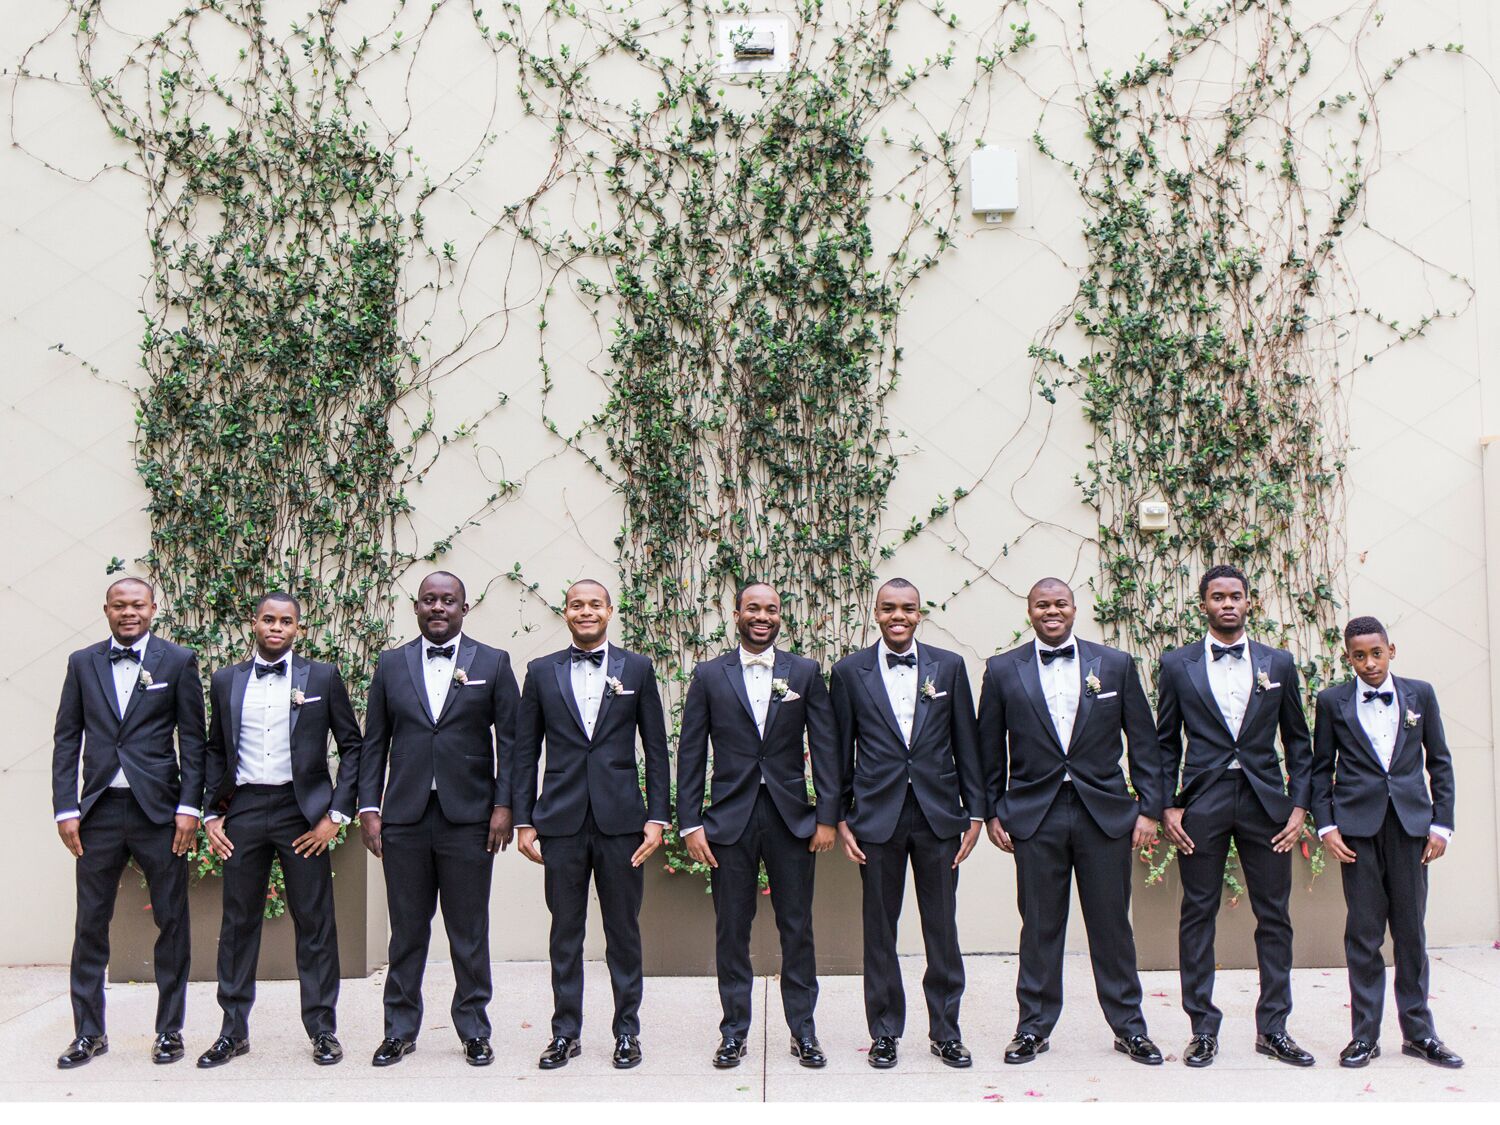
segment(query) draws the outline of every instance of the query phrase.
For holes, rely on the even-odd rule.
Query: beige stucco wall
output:
[[[1449,856],[1433,870],[1429,933],[1434,943],[1488,941],[1500,930],[1493,704],[1500,668],[1492,652],[1500,605],[1500,452],[1482,461],[1481,438],[1500,431],[1500,233],[1497,92],[1478,67],[1445,56],[1422,64],[1382,110],[1383,160],[1369,192],[1368,229],[1352,236],[1350,256],[1363,295],[1409,316],[1449,272],[1474,279],[1474,305],[1363,370],[1347,389],[1351,439],[1346,537],[1353,611],[1383,616],[1400,646],[1399,670],[1437,683],[1459,776],[1458,833]],[[146,263],[139,183],[121,172],[94,173],[125,155],[77,89],[27,82],[15,100],[14,139],[61,170],[51,171],[18,147],[0,144],[0,558],[0,619],[10,623],[10,643],[0,647],[0,802],[10,906],[0,914],[0,962],[65,961],[73,919],[71,865],[50,824],[50,731],[66,653],[103,635],[99,603],[108,559],[138,557],[146,547],[145,493],[132,470],[132,387],[138,378],[139,298]],[[904,379],[888,406],[901,466],[888,513],[889,539],[955,486],[974,487],[955,517],[903,548],[884,571],[908,575],[938,601],[963,589],[926,627],[926,638],[966,653],[973,671],[1024,624],[1023,590],[1043,572],[1086,581],[1097,566],[1088,536],[1094,518],[1071,481],[1085,462],[1088,431],[1068,394],[1053,408],[1035,397],[1027,345],[1069,299],[1082,253],[1079,204],[1069,182],[1024,143],[1036,123],[1037,95],[1067,81],[1059,54],[1042,50],[1026,66],[1032,89],[1003,76],[988,90],[970,131],[1022,153],[1022,208],[1000,227],[964,215],[956,248],[912,290],[900,326]],[[473,451],[446,456],[415,493],[417,537],[436,539],[481,504],[490,474],[526,479],[521,493],[459,539],[443,563],[486,595],[468,630],[511,651],[518,664],[566,642],[558,621],[502,577],[517,561],[547,591],[584,572],[611,575],[618,497],[541,427],[534,325],[541,270],[523,253],[504,283],[505,244],[490,249],[465,300],[470,309],[509,310],[466,346],[478,357],[436,383],[439,424],[451,428],[502,389],[512,400],[484,423]],[[511,88],[482,56],[465,57],[456,31],[451,54],[426,55],[414,74],[412,143],[435,160],[461,159],[496,87]],[[1383,59],[1416,42],[1463,42],[1476,59],[1493,65],[1500,53],[1483,0],[1401,1],[1377,31]],[[978,952],[1016,948],[1013,863],[984,843],[965,869],[959,919],[965,947]],[[496,866],[493,917],[497,957],[544,957],[547,925],[539,871],[510,852]],[[586,329],[550,356],[560,390],[550,405],[565,429],[587,417],[603,398],[601,351]],[[56,4],[7,4],[0,45],[5,65],[57,20]],[[543,150],[519,140],[475,188],[477,197],[499,200]],[[933,107],[947,105],[969,78],[955,73],[929,88]],[[1130,58],[1130,23],[1095,41]],[[994,5],[966,0],[948,7],[977,20]],[[921,949],[912,909],[901,932],[905,949]],[[1436,264],[1420,270],[1382,232]],[[461,329],[441,316],[431,331],[438,342]],[[50,349],[60,343],[99,371]],[[5,77],[0,96],[9,107],[14,79]],[[492,126],[505,136],[513,106]],[[1315,15],[1342,5],[1298,4]]]

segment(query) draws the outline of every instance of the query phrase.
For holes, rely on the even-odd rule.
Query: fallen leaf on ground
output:
[[[1032,1097],[1042,1097],[1044,1096],[1042,1092],[1029,1089],[1025,1091],[1025,1096]]]
[[[999,1102],[1004,1100],[1003,1095],[996,1093],[992,1094],[987,1094],[982,1097],[984,1101]]]

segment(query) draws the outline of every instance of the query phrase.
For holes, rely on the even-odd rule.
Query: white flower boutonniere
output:
[[[456,667],[453,674],[453,682],[461,686],[468,683],[468,677],[465,671],[461,668]]]
[[[1408,708],[1405,715],[1404,722],[1404,726],[1408,729],[1415,728],[1422,717],[1421,714],[1414,711]]]
[[[1257,693],[1263,693],[1278,685],[1272,683],[1267,672],[1263,669],[1257,672],[1256,689]]]
[[[791,690],[788,679],[777,678],[772,680],[772,697],[779,701],[786,702],[796,701],[801,698],[801,694]]]
[[[1096,674],[1090,671],[1085,680],[1085,688],[1089,696],[1097,696],[1101,689],[1101,683]]]
[[[303,706],[306,700],[303,692],[299,689],[294,689],[291,694],[291,707],[295,709]]]
[[[138,677],[138,685],[142,691],[153,685],[153,678],[149,672],[145,669],[141,667]]]
[[[927,677],[921,685],[920,689],[923,700],[930,700],[937,699],[939,695],[935,684],[931,677]]]
[[[635,695],[634,691],[626,690],[621,680],[616,677],[606,677],[606,683],[609,695],[622,696]]]

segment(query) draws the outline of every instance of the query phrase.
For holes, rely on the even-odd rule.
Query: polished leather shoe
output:
[[[1350,1068],[1361,1068],[1367,1066],[1371,1060],[1380,1056],[1380,1050],[1378,1045],[1361,1039],[1353,1039],[1339,1055],[1339,1063],[1341,1067]]]
[[[397,1064],[404,1058],[415,1051],[415,1042],[397,1038],[387,1037],[381,1042],[372,1058],[372,1065],[378,1067],[385,1067]]]
[[[332,1032],[320,1033],[312,1038],[312,1058],[316,1064],[324,1066],[337,1064],[344,1056],[343,1048],[336,1036]]]
[[[221,1034],[214,1042],[197,1060],[197,1068],[208,1069],[224,1065],[234,1058],[247,1054],[249,1050],[249,1039],[235,1039]]]
[[[637,1036],[633,1035],[623,1034],[617,1037],[612,1057],[613,1066],[617,1069],[627,1069],[632,1068],[640,1064],[642,1060],[642,1054]]]
[[[1211,1066],[1218,1052],[1218,1042],[1216,1036],[1205,1034],[1199,1034],[1193,1036],[1183,1054],[1183,1063],[1189,1067],[1200,1068]]]
[[[488,1037],[476,1037],[464,1041],[463,1047],[465,1062],[472,1066],[488,1066],[494,1061],[494,1054]]]
[[[1424,1059],[1437,1066],[1454,1069],[1461,1068],[1465,1061],[1459,1056],[1446,1048],[1440,1040],[1431,1037],[1421,1039],[1404,1041],[1402,1047],[1402,1054]]]
[[[955,1068],[968,1068],[972,1066],[972,1058],[969,1051],[960,1040],[931,1041],[931,1053],[940,1058],[945,1065]]]
[[[898,1059],[898,1039],[890,1036],[881,1036],[873,1039],[867,1058],[870,1066],[879,1069],[888,1069],[896,1066]]]
[[[570,1058],[577,1057],[581,1052],[581,1040],[563,1037],[554,1037],[540,1057],[538,1065],[540,1069],[549,1070],[565,1066]]]
[[[57,1067],[61,1069],[69,1069],[86,1064],[94,1057],[108,1052],[108,1041],[106,1035],[77,1037],[57,1060]]]
[[[159,1065],[167,1065],[181,1060],[185,1054],[182,1036],[180,1032],[170,1032],[157,1035],[154,1041],[152,1051],[152,1063]]]
[[[1259,1053],[1298,1067],[1312,1067],[1316,1061],[1311,1054],[1304,1050],[1285,1032],[1257,1035],[1255,1050]]]
[[[1114,1047],[1116,1051],[1125,1054],[1138,1063],[1155,1066],[1163,1063],[1163,1055],[1154,1042],[1144,1035],[1134,1035],[1130,1036],[1115,1036]]]
[[[724,1036],[712,1058],[712,1065],[719,1069],[728,1069],[738,1067],[746,1054],[747,1048],[745,1040],[732,1036]]]
[[[799,1060],[800,1065],[807,1068],[823,1068],[827,1063],[827,1059],[816,1036],[805,1036],[791,1039],[790,1053]]]
[[[1029,1033],[1018,1033],[1008,1045],[1003,1057],[1006,1064],[1021,1064],[1034,1061],[1037,1056],[1049,1050],[1049,1041],[1045,1038]]]

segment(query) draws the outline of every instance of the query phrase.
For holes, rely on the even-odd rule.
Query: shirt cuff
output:
[[[526,828],[533,828],[533,825],[529,823],[519,824],[512,825],[515,829]]]
[[[983,823],[985,818],[981,817],[971,816],[969,821],[976,823]]]
[[[202,813],[200,809],[183,804],[176,807],[176,813],[179,815],[188,815],[201,819]]]
[[[379,814],[380,810],[378,806],[366,806],[360,808],[357,810],[358,814],[362,814],[366,812],[375,812]]]
[[[703,829],[703,825],[699,825],[690,828],[679,830],[679,837],[684,839],[688,836]]]
[[[64,820],[81,818],[81,811],[77,809],[61,813],[55,815],[55,822],[60,823]]]
[[[1334,823],[1329,825],[1321,826],[1318,829],[1318,836],[1320,840],[1330,833],[1337,830],[1338,826]]]
[[[1445,841],[1451,840],[1453,833],[1453,829],[1449,827],[1436,825],[1435,824],[1430,827],[1430,833],[1438,835]]]
[[[670,822],[661,820],[652,819],[646,822],[650,824],[656,824],[664,827],[670,827]]]

